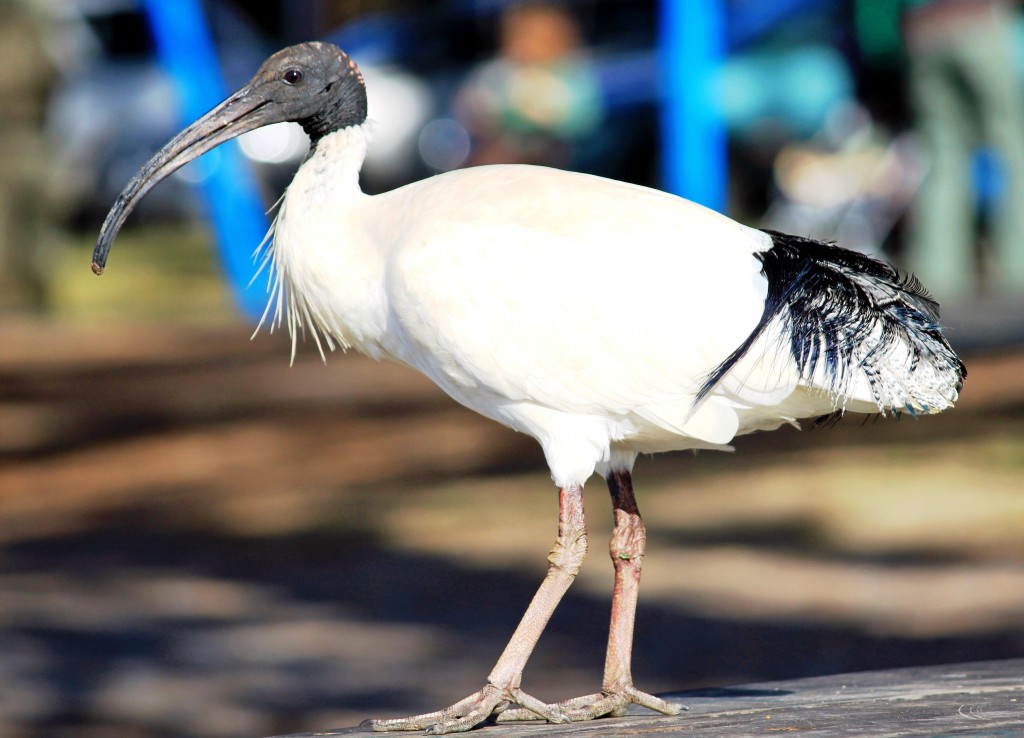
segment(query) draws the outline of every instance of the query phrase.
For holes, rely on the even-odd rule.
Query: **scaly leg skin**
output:
[[[443,710],[407,718],[363,721],[362,726],[377,731],[424,730],[430,735],[466,731],[486,722],[493,722],[513,702],[521,707],[517,710],[532,720],[541,719],[554,723],[568,722],[570,718],[558,707],[548,705],[520,690],[523,669],[550,617],[577,574],[587,551],[587,541],[581,484],[559,490],[559,533],[548,559],[549,565],[547,574],[516,630],[488,678],[487,684],[478,692]]]
[[[612,499],[615,524],[610,549],[615,575],[608,645],[601,693],[575,698],[549,706],[574,721],[589,720],[605,716],[625,716],[628,705],[634,703],[667,715],[677,715],[683,708],[638,690],[633,685],[631,673],[631,654],[640,575],[646,540],[645,528],[634,498],[630,473],[626,471],[612,472],[607,480]],[[516,709],[503,712],[497,718],[499,722],[536,719],[535,715],[525,710]]]

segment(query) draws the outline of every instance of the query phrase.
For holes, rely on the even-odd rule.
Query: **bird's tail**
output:
[[[756,254],[769,285],[762,318],[748,339],[706,378],[697,400],[707,395],[771,328],[786,341],[802,385],[831,394],[835,410],[842,410],[851,401],[871,402],[882,412],[936,413],[953,405],[966,375],[966,369],[947,341],[938,324],[938,306],[914,276],[899,274],[893,267],[862,254],[819,241],[768,231],[773,247]]]

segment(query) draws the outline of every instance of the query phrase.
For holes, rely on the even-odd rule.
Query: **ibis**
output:
[[[288,186],[261,254],[270,292],[264,321],[291,331],[293,352],[298,335],[312,335],[321,351],[352,348],[372,357],[400,362],[426,375],[456,402],[539,441],[558,492],[558,531],[545,578],[481,689],[449,707],[413,717],[367,721],[373,730],[464,731],[495,720],[535,719],[562,722],[623,715],[631,703],[673,716],[681,707],[635,688],[631,674],[631,651],[646,532],[633,493],[631,473],[637,455],[684,449],[727,449],[735,436],[838,413],[931,414],[953,406],[967,372],[938,325],[938,307],[917,280],[867,256],[815,240],[747,227],[687,200],[642,186],[538,166],[493,165],[448,172],[372,197],[361,192],[358,175],[371,139],[365,83],[355,62],[333,44],[314,42],[288,47],[268,58],[248,83],[170,141],[127,184],[103,224],[93,256],[93,271],[102,273],[114,238],[138,200],[168,174],[232,137],[275,122],[296,121],[311,138],[311,150]],[[523,670],[545,626],[588,553],[582,488],[595,472],[606,479],[615,513],[611,550],[614,578],[609,636],[600,692],[550,704],[522,690]]]

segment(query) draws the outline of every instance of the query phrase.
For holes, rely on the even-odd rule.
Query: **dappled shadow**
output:
[[[198,531],[169,531],[123,512],[116,525],[58,538],[18,543],[5,549],[5,591],[44,584],[28,614],[9,603],[0,612],[7,622],[3,638],[15,645],[30,644],[35,658],[4,668],[5,686],[32,682],[54,696],[54,709],[41,709],[29,720],[41,733],[91,722],[112,730],[134,725],[133,735],[201,735],[189,721],[176,718],[174,702],[194,681],[210,711],[242,712],[265,732],[293,732],[310,728],[305,717],[326,712],[388,715],[435,709],[482,682],[539,582],[529,573],[398,551],[371,536],[329,533],[250,539]],[[929,639],[887,636],[823,622],[803,623],[781,620],[713,618],[679,608],[641,603],[635,653],[637,680],[672,688],[801,677],[827,673],[1024,655],[1024,639],[1018,628]],[[554,617],[526,674],[527,681],[563,691],[558,697],[591,690],[599,678],[608,607],[608,600],[572,590]],[[241,599],[236,610],[204,607],[203,586],[224,589],[227,599]],[[154,598],[153,585],[185,579],[174,602]],[[138,711],[131,681],[151,681],[147,710]],[[321,639],[348,637],[368,641],[352,651]],[[718,687],[698,694],[723,698],[752,695]],[[226,691],[211,687],[218,679],[236,686]],[[311,631],[293,633],[285,626],[296,622]],[[285,635],[285,643],[277,648],[264,641]],[[421,643],[404,625],[428,634]],[[385,686],[366,676],[373,671],[386,680]]]
[[[820,561],[877,566],[892,568],[911,567],[918,569],[925,567],[942,568],[952,564],[969,562],[977,558],[966,552],[941,547],[938,542],[934,548],[902,548],[894,550],[851,551],[837,549],[818,520],[809,517],[753,523],[740,522],[687,530],[658,530],[658,540],[661,545],[684,546],[688,548],[710,548],[726,546],[755,547],[759,550],[783,553]]]
[[[172,352],[157,339],[148,353],[120,348],[94,363],[44,359],[0,365],[0,486],[4,508],[0,529],[0,732],[23,738],[75,736],[145,738],[267,735],[354,724],[363,718],[437,709],[480,687],[543,575],[546,539],[525,565],[403,540],[402,527],[383,533],[385,514],[441,484],[469,479],[494,487],[511,472],[535,472],[530,483],[544,484],[543,459],[534,442],[465,411],[408,370],[355,358],[332,359],[329,368],[304,353],[291,371],[280,346],[212,336],[179,338]],[[1024,655],[1024,632],[1008,619],[956,623],[939,637],[906,629],[875,630],[838,609],[786,616],[703,601],[641,596],[633,669],[640,688],[655,691],[707,688],[719,699],[763,696],[726,685],[858,670]],[[739,454],[665,455],[637,469],[638,496],[670,479],[681,492],[725,472],[760,470],[799,475],[808,453],[832,448],[931,449],[956,438],[997,438],[1019,431],[1024,402],[1015,394],[971,411],[897,422],[848,418],[833,427],[800,434],[790,429],[738,439]],[[738,518],[681,527],[649,520],[665,553],[744,549],[752,557],[781,552],[798,561],[841,562],[866,569],[937,568],[965,563],[971,554],[940,541],[860,552],[840,550],[816,521],[793,512],[769,519]],[[552,700],[592,691],[600,684],[609,597],[577,584],[558,609],[527,670],[524,687]],[[495,504],[493,497],[475,497],[464,505]],[[493,536],[520,534],[507,522]],[[973,596],[944,590],[934,596]],[[457,525],[438,536],[458,536]]]

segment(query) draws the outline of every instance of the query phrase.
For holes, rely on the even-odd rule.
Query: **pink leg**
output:
[[[625,715],[628,704],[635,703],[664,714],[675,715],[680,712],[680,707],[638,690],[633,685],[631,673],[631,654],[640,576],[646,541],[645,528],[634,498],[630,472],[622,471],[613,473],[607,480],[613,503],[614,526],[610,549],[615,575],[608,645],[601,693],[571,699],[553,706],[573,720],[587,720],[609,715],[618,716]],[[523,710],[510,710],[499,717],[499,721],[535,719]]]
[[[549,558],[548,572],[512,637],[488,678],[487,684],[478,692],[443,710],[407,718],[365,721],[363,725],[376,731],[425,730],[431,734],[467,731],[505,711],[511,703],[519,704],[520,712],[532,719],[542,719],[552,722],[566,722],[570,719],[557,707],[550,706],[523,692],[520,687],[523,670],[540,636],[557,605],[575,578],[587,552],[587,542],[581,485],[559,490],[559,533]]]

